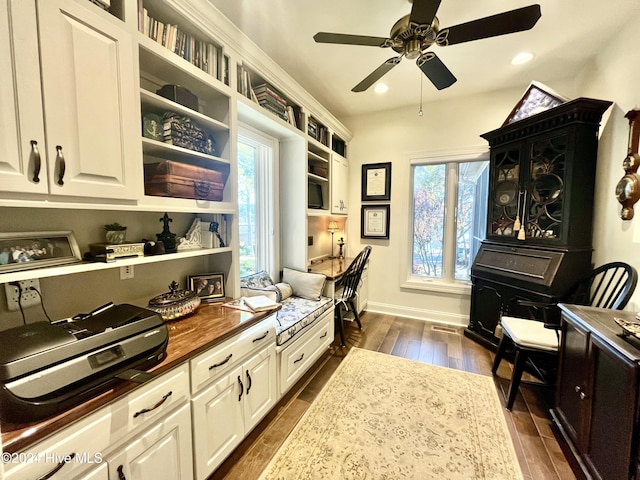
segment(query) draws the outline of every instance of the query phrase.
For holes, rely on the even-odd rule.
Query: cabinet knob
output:
[[[584,392],[580,392],[579,395],[580,399],[583,400],[587,398],[587,396]]]
[[[576,385],[575,388],[575,392],[577,393],[581,392],[582,388],[581,390],[581,387]]]

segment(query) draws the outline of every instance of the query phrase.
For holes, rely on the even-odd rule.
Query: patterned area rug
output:
[[[491,377],[426,364],[372,351],[353,348],[261,475],[261,480],[303,480],[307,479],[330,480],[366,479],[370,480],[429,479],[495,479],[514,480],[522,477],[500,402]]]

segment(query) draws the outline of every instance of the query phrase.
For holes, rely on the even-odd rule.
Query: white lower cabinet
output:
[[[78,477],[73,480],[109,480],[109,476],[108,465],[105,463],[103,463],[98,466],[83,474],[79,477]]]
[[[244,438],[249,431],[268,413],[278,400],[276,389],[276,365],[275,344],[272,344],[250,356],[239,366],[218,377],[192,398],[194,459],[196,476],[198,480],[207,478]]]
[[[193,474],[192,462],[191,425],[190,405],[186,404],[159,422],[149,427],[142,433],[136,436],[125,446],[107,458],[110,479],[123,480],[155,480],[159,479],[186,480],[192,478]]]

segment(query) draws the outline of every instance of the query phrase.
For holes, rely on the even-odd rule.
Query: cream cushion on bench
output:
[[[307,327],[315,322],[323,313],[332,308],[333,304],[333,299],[321,295],[326,279],[324,275],[298,271],[285,268],[283,274],[283,282],[275,284],[267,272],[263,271],[241,278],[241,296],[263,295],[272,296],[274,300],[282,304],[282,308],[276,314],[276,345],[282,346],[293,338]]]

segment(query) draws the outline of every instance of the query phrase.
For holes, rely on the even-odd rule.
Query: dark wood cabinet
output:
[[[571,305],[561,305],[562,317],[562,340],[560,350],[560,364],[555,407],[551,410],[557,430],[566,442],[567,448],[565,452],[577,475],[588,478],[613,479],[639,479],[639,407],[640,339],[621,337],[621,329],[613,320],[614,316],[632,320],[636,317],[632,312],[608,310]]]
[[[521,316],[517,303],[518,299],[553,302],[563,297],[576,280],[590,272],[591,267],[593,200],[595,180],[599,123],[603,114],[612,102],[585,98],[579,98],[533,116],[507,125],[482,135],[490,144],[490,172],[486,238],[471,269],[472,290],[470,320],[467,335],[489,346],[498,345],[496,330],[501,314]],[[501,247],[512,249],[510,253],[494,253]]]
[[[602,115],[612,102],[584,98],[580,98],[534,116],[481,135],[490,143],[491,154],[487,233],[487,240],[516,243],[523,242],[536,245],[591,246],[591,235],[596,162],[599,124]],[[522,225],[517,229],[516,222]]]

